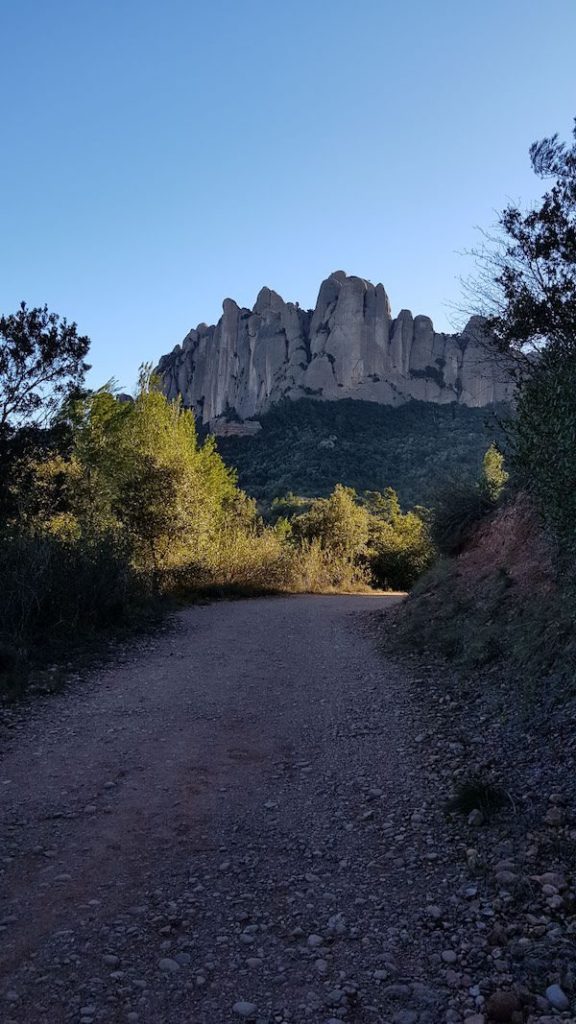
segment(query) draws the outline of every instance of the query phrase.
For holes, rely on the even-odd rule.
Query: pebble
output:
[[[518,876],[514,872],[505,870],[501,870],[496,873],[495,877],[498,884],[505,887],[514,884],[517,880]]]
[[[184,952],[179,952],[174,955],[174,960],[178,965],[183,966],[189,966],[191,963],[191,954]]]
[[[237,1001],[233,1007],[233,1012],[242,1017],[247,1019],[255,1016],[257,1012],[257,1008],[256,1004],[244,1001]]]
[[[334,934],[343,935],[346,930],[346,923],[344,915],[341,912],[333,915],[328,919],[327,926],[328,931]]]
[[[473,827],[480,827],[484,822],[484,816],[481,810],[477,809],[473,809],[470,813],[467,820],[469,825]]]
[[[562,989],[558,984],[553,984],[546,989],[545,994],[546,998],[552,1007],[560,1011],[568,1010],[570,1006],[570,1001]]]
[[[546,824],[552,827],[557,827],[563,824],[564,818],[564,813],[561,808],[554,806],[547,811],[544,819]]]
[[[345,999],[345,992],[341,989],[336,988],[331,990],[327,993],[325,1001],[328,1006],[337,1006],[341,1004]]]
[[[180,966],[178,962],[174,959],[170,958],[163,958],[159,960],[158,966],[161,970],[166,973],[175,973],[180,970]]]

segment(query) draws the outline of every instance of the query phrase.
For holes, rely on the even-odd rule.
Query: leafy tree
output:
[[[402,514],[400,502],[398,494],[392,487],[388,487],[383,492],[371,491],[364,492],[363,503],[370,513],[371,517],[378,519],[390,524],[394,523]]]
[[[533,493],[546,517],[572,543],[576,543],[576,268],[576,121],[571,146],[560,142],[557,135],[533,144],[529,153],[535,174],[553,182],[535,207],[525,212],[511,205],[500,215],[498,237],[490,239],[485,249],[480,252],[480,282],[476,285],[489,315],[489,326],[504,347],[520,353],[516,415],[507,422],[511,463],[522,483]]]
[[[323,550],[327,551],[337,560],[352,562],[356,558],[364,551],[368,538],[368,513],[357,501],[356,491],[338,483],[329,498],[320,498],[313,501],[308,511],[294,519],[294,526],[298,536],[309,541],[317,540]]]
[[[332,582],[354,581],[350,571],[355,568],[358,578],[366,583],[371,578],[380,587],[396,589],[409,589],[420,575],[429,567],[435,556],[435,550],[431,540],[426,510],[419,508],[403,514],[397,494],[391,487],[382,492],[366,492],[360,500],[353,489],[337,485],[329,497],[314,500],[306,512],[295,517],[291,521],[293,536],[299,542],[303,561],[317,564],[316,572],[321,576],[323,566]]]
[[[409,589],[430,566],[436,554],[431,539],[425,509],[416,509],[403,515],[397,493],[391,488],[382,493],[368,492],[363,498],[370,513],[369,528],[369,553],[370,565],[375,582],[381,587],[402,590]]]
[[[302,560],[310,584],[315,580],[320,581],[320,589],[325,585],[338,587],[355,585],[359,582],[364,582],[365,571],[362,562],[368,539],[368,511],[358,503],[356,492],[351,488],[338,484],[328,498],[319,498],[312,501],[308,510],[292,520],[293,536],[299,547],[298,557]]]
[[[21,425],[46,424],[65,398],[81,389],[88,366],[85,362],[90,342],[88,337],[79,335],[75,323],[69,323],[54,313],[49,313],[47,306],[29,309],[24,302],[15,314],[0,316],[0,435]]]
[[[65,524],[69,533],[76,531],[82,536],[119,535],[127,541],[135,564],[154,573],[175,565],[206,560],[214,537],[232,511],[233,502],[238,494],[233,473],[223,463],[210,438],[201,446],[197,440],[194,417],[178,403],[166,400],[148,368],[143,368],[135,401],[120,401],[108,387],[75,402],[70,413],[73,442],[70,456],[41,462],[34,466],[35,482],[27,497],[28,520],[35,530],[54,532]]]
[[[465,283],[465,290],[474,310],[487,318],[487,326],[506,350],[524,351],[542,342],[573,345],[576,316],[576,119],[572,146],[567,146],[555,135],[534,143],[530,148],[530,160],[534,174],[543,179],[553,179],[553,184],[534,207],[525,211],[511,204],[500,213],[495,231],[485,233],[485,245],[471,253],[477,259],[477,274]]]
[[[269,519],[273,522],[279,519],[289,519],[308,510],[311,504],[313,499],[299,496],[290,491],[284,495],[275,497],[271,503]]]
[[[516,406],[516,415],[509,425],[512,463],[525,487],[533,496],[547,521],[572,552],[576,547],[576,351],[570,352],[567,347],[548,346],[544,350],[519,390]]]
[[[30,465],[66,452],[69,448],[71,438],[67,425],[63,423],[57,422],[48,428],[29,426],[13,430],[0,431],[0,531],[20,512],[20,499],[27,489],[26,479],[28,475]]]

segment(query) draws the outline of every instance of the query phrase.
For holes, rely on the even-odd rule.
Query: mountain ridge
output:
[[[169,398],[181,395],[185,405],[194,409],[201,420],[217,432],[224,431],[229,420],[254,420],[282,400],[307,397],[332,401],[346,397],[395,406],[414,400],[447,404],[451,402],[475,407],[504,402],[511,398],[512,385],[505,361],[486,334],[482,320],[474,316],[460,334],[437,333],[430,318],[403,310],[394,319],[384,286],[337,270],[322,283],[314,310],[302,310],[297,303],[287,302],[268,286],[261,289],[252,310],[238,306],[232,299],[224,299],[222,316],[216,325],[198,324],[172,352],[160,358],[158,370]]]

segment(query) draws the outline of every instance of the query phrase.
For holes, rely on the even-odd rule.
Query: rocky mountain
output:
[[[430,318],[403,310],[393,319],[385,287],[337,270],[322,283],[314,310],[303,310],[266,287],[261,290],[252,310],[239,307],[231,298],[223,302],[223,314],[217,325],[198,324],[171,353],[162,357],[158,369],[169,397],[181,394],[185,405],[191,407],[215,432],[230,432],[237,421],[253,420],[284,398],[295,399],[306,397],[328,400],[351,398],[397,406],[413,399],[445,404],[453,402],[475,407],[509,400],[512,386],[504,363],[483,332],[481,319],[473,318],[460,335],[436,333]]]

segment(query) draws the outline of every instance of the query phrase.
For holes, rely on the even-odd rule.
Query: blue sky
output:
[[[23,298],[32,306],[46,302],[92,337],[93,385],[112,377],[131,389],[141,360],[153,360],[176,344],[192,325],[217,319],[226,295],[250,306],[263,283],[305,306],[313,306],[321,279],[336,268],[385,283],[395,312],[404,306],[432,315],[439,330],[450,328],[450,303],[459,297],[458,277],[470,269],[461,252],[475,243],[475,225],[489,226],[508,199],[532,201],[541,187],[531,174],[526,151],[531,141],[556,131],[568,138],[576,110],[576,3],[572,0],[435,0],[366,0],[361,6],[339,0],[209,0],[4,0],[0,6],[1,35],[0,102],[2,116],[0,309],[10,313]]]

